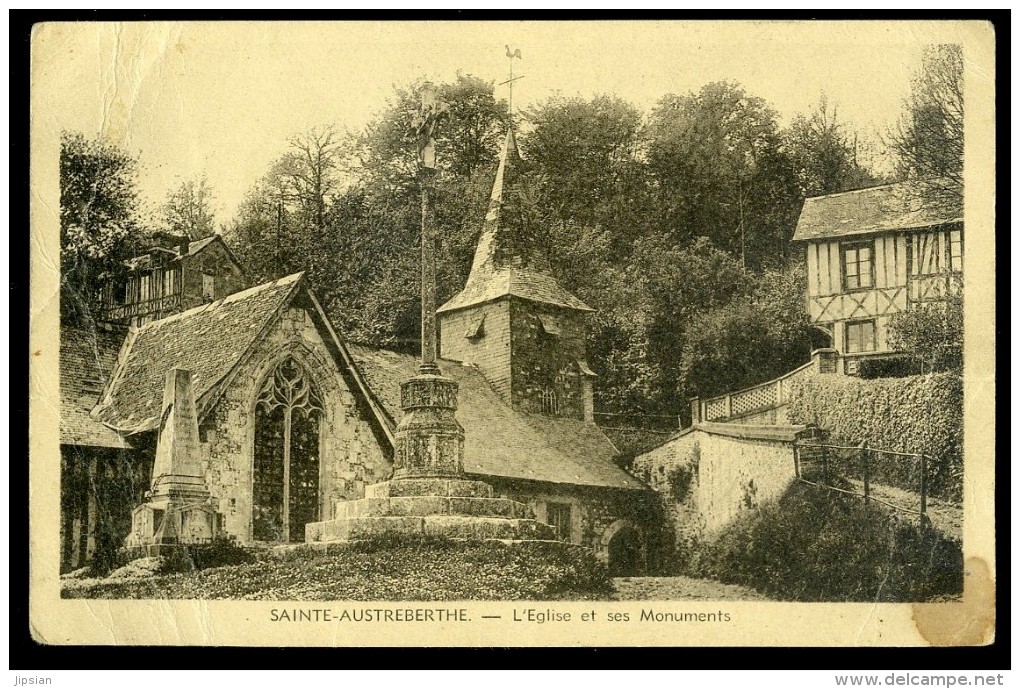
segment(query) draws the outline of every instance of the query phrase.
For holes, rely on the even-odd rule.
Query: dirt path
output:
[[[684,600],[707,601],[752,600],[770,600],[763,595],[752,589],[736,585],[723,584],[717,581],[687,577],[625,577],[612,580],[617,588],[617,600]]]

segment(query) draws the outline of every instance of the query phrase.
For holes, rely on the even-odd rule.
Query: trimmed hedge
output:
[[[963,389],[961,377],[951,371],[903,378],[864,380],[855,377],[827,375],[811,377],[795,383],[788,411],[789,421],[794,424],[814,424],[829,432],[829,442],[857,446],[865,440],[872,448],[914,453],[922,452],[929,456],[929,489],[932,494],[959,500],[962,492]],[[917,482],[901,482],[901,487],[917,491]],[[876,470],[876,481],[883,472],[879,466]]]
[[[724,583],[746,585],[778,600],[813,601],[916,602],[960,596],[963,588],[963,557],[960,545],[929,526],[916,523],[851,496],[803,484],[794,484],[781,500],[763,505],[758,511],[740,516],[713,542],[700,544],[689,556],[686,572],[693,576],[714,578]]]

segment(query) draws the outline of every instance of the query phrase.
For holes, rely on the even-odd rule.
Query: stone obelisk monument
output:
[[[436,172],[435,129],[447,111],[429,84],[422,93],[422,106],[416,122],[422,206],[421,271],[422,345],[418,374],[401,385],[401,404],[404,414],[395,431],[394,468],[391,480],[367,486],[365,498],[340,504],[333,520],[306,525],[306,542],[315,544],[356,540],[386,533],[414,534],[470,539],[555,540],[552,526],[536,521],[529,506],[509,499],[493,497],[493,490],[486,482],[468,479],[463,470],[464,432],[456,418],[458,383],[442,375],[437,363],[435,259],[435,231],[431,211],[431,189]]]
[[[173,368],[166,373],[161,418],[148,501],[135,508],[132,514],[132,530],[125,542],[126,549],[134,555],[160,556],[173,554],[187,545],[197,545],[211,542],[220,531],[220,517],[215,500],[211,498],[199,456],[199,435],[191,372],[180,368]]]

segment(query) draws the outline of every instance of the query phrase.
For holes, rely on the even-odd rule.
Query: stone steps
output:
[[[493,498],[493,490],[491,486],[483,482],[456,478],[402,478],[369,485],[365,487],[365,498],[384,498],[426,496],[472,498]]]
[[[510,519],[506,518],[443,514],[435,514],[426,516],[380,516],[343,518],[306,525],[306,543],[328,542],[358,540],[388,534],[418,535],[475,540],[556,540],[552,527],[533,519]]]
[[[490,517],[499,517],[513,519],[533,519],[534,515],[530,507],[522,503],[503,498],[447,497],[430,495],[424,496],[390,497],[370,497],[359,500],[338,504],[334,519],[392,516],[396,517],[411,516],[452,515]]]

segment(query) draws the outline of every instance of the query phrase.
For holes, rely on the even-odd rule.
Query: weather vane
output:
[[[522,59],[520,48],[518,48],[513,51],[506,44],[506,55],[509,59],[509,80],[500,83],[500,85],[509,85],[508,111],[512,114],[512,101],[513,83],[517,80],[521,79],[525,75],[520,75],[514,78],[513,69],[513,59]]]

